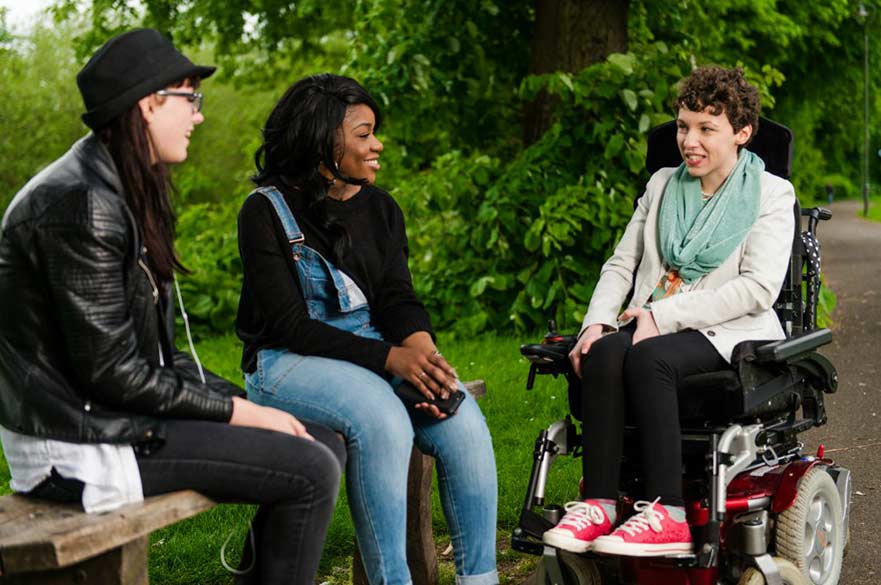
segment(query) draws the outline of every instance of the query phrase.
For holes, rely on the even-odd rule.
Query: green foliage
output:
[[[0,143],[0,210],[4,210],[14,194],[37,171],[65,152],[76,139],[85,134],[86,129],[78,117],[83,112],[81,98],[71,90],[75,87],[74,75],[77,69],[70,43],[70,25],[55,29],[39,26],[25,38],[16,37],[5,30],[5,23],[0,29],[0,133],[3,137]]]
[[[663,43],[647,46],[642,55],[618,54],[575,75],[553,74],[526,78],[520,91],[524,101],[544,90],[560,98],[559,117],[541,139],[502,167],[499,159],[480,154],[466,156],[457,151],[439,158],[432,170],[398,186],[394,192],[418,227],[411,230],[412,268],[416,285],[441,326],[466,335],[489,329],[534,330],[551,316],[565,329],[576,326],[586,308],[600,266],[625,227],[645,178],[643,169],[647,129],[670,118],[667,107],[671,97],[671,80],[679,79],[682,69]]]
[[[877,195],[870,197],[869,202],[868,216],[867,219],[878,222],[881,222],[881,198]],[[860,216],[862,216],[862,208],[861,206],[859,213]]]
[[[763,105],[766,115],[793,128],[796,139],[792,179],[802,200],[807,202],[824,196],[823,188],[829,175],[849,177],[852,182],[860,175],[863,119],[863,24],[856,16],[856,3],[849,0],[830,0],[822,2],[806,2],[799,0],[728,0],[721,2],[702,3],[686,2],[660,3],[647,1],[632,3],[631,29],[637,38],[662,40],[686,53],[697,64],[742,65],[754,81],[764,79]],[[877,38],[880,5],[872,0],[863,3],[871,14],[865,29],[871,38]],[[881,86],[881,73],[874,67],[869,71],[872,94]],[[873,41],[870,45],[870,61],[876,64],[881,56],[881,44]],[[881,111],[877,99],[871,105],[873,120]],[[878,136],[873,126],[872,144],[878,144]],[[879,168],[875,164],[872,173],[877,176]]]
[[[241,286],[242,268],[237,245],[237,212],[245,196],[230,196],[232,202],[221,205],[202,203],[190,205],[179,217],[178,230],[178,253],[192,273],[179,279],[187,313],[196,332],[222,334],[233,330]]]
[[[356,77],[377,97],[388,111],[389,123],[385,133],[399,150],[407,169],[423,168],[434,159],[454,149],[489,148],[496,152],[520,132],[520,111],[516,106],[516,87],[527,71],[532,2],[486,0],[360,0],[353,6],[356,15],[348,61],[342,72]]]
[[[56,32],[42,31],[25,40],[13,39],[0,27],[1,129],[21,139],[3,142],[0,205],[38,168],[57,157],[81,132],[79,99],[72,99],[73,72],[108,35],[138,23],[164,29],[198,61],[219,61],[221,72],[205,84],[207,122],[198,129],[188,164],[175,170],[181,213],[179,250],[194,274],[181,279],[193,317],[202,332],[229,330],[240,280],[234,232],[234,216],[245,193],[262,122],[276,99],[298,77],[324,69],[358,77],[379,99],[385,110],[382,186],[390,188],[407,213],[415,285],[441,328],[450,327],[465,335],[487,330],[531,329],[553,315],[562,326],[573,326],[586,306],[603,260],[615,244],[647,177],[642,170],[646,129],[669,118],[676,82],[697,64],[742,65],[761,91],[767,115],[792,127],[796,135],[794,181],[804,203],[824,195],[823,186],[833,183],[838,197],[857,193],[862,129],[862,25],[850,0],[815,3],[793,0],[722,0],[711,3],[630,1],[629,24],[630,51],[581,71],[528,76],[535,11],[541,7],[532,0],[470,2],[463,0],[306,0],[294,4],[284,1],[146,0],[137,4],[115,0],[61,0],[55,14],[74,23]],[[521,141],[524,105],[544,89],[558,100],[553,123],[537,142],[526,147]],[[868,34],[879,29],[879,3],[869,0]],[[881,59],[881,43],[871,43],[871,62]],[[877,70],[869,78],[873,88],[881,86]],[[881,101],[869,104],[873,116],[881,111]],[[75,36],[76,53],[66,48]]]
[[[819,176],[818,184],[824,187],[823,192],[825,196],[825,186],[833,186],[833,198],[854,198],[861,195],[860,184],[859,177],[851,177],[836,173]],[[819,193],[816,197],[820,198]]]
[[[830,327],[834,323],[832,316],[834,310],[837,304],[837,298],[834,292],[826,286],[821,285],[817,310],[817,324],[819,328]]]
[[[222,2],[214,0],[149,0],[145,2],[126,2],[122,0],[58,0],[54,9],[58,19],[78,18],[79,11],[85,6],[91,26],[78,37],[77,53],[82,61],[107,39],[136,25],[153,27],[167,34],[180,46],[197,46],[208,39],[213,43],[225,74],[247,83],[283,83],[293,67],[294,71],[309,63],[314,67],[327,59],[345,54],[346,41],[339,33],[351,29],[354,14],[349,3],[342,0],[303,0],[293,3],[281,0],[254,2],[247,0],[229,0]]]

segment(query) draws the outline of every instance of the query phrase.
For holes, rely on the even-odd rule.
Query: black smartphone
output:
[[[449,415],[454,414],[462,402],[465,398],[465,393],[459,390],[450,393],[447,399],[439,399],[429,400],[417,389],[411,383],[404,381],[395,388],[395,393],[406,406],[411,408],[420,403],[427,403],[436,406],[440,412]]]

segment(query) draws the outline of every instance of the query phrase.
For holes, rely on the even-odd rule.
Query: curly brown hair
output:
[[[735,132],[739,131],[747,125],[752,126],[752,136],[758,131],[759,117],[761,109],[759,90],[747,81],[741,68],[726,68],[714,66],[696,68],[692,74],[681,82],[678,96],[674,103],[676,110],[684,108],[697,113],[709,108],[712,115],[725,113]]]

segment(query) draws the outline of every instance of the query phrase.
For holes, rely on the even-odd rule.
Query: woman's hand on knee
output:
[[[291,414],[275,408],[262,406],[239,397],[233,397],[233,412],[229,424],[236,426],[259,428],[279,432],[311,440],[315,440],[306,430],[305,426]]]
[[[635,318],[637,323],[632,340],[633,345],[650,338],[655,337],[660,335],[658,328],[651,311],[643,308],[632,308],[626,310],[621,316],[621,320],[625,320]]]
[[[387,371],[409,382],[429,400],[433,400],[438,397],[444,399],[457,389],[455,373],[438,352],[427,353],[419,349],[408,347],[396,347],[391,349],[387,357],[385,366]]]
[[[602,337],[604,328],[603,324],[595,324],[589,326],[578,339],[575,345],[569,354],[570,361],[576,374],[581,377],[581,358],[588,353],[593,343]]]
[[[429,361],[434,365],[441,369],[446,375],[446,379],[439,382],[447,389],[451,392],[455,390],[458,376],[455,370],[437,348],[430,334],[424,331],[417,331],[406,338],[401,342],[400,346],[414,349],[427,356]],[[442,393],[442,398],[448,397]]]

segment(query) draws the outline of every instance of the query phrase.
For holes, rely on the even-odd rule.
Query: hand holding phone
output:
[[[404,404],[409,408],[415,408],[416,404],[424,403],[435,406],[442,413],[448,415],[454,414],[462,402],[465,398],[465,393],[458,389],[450,393],[446,399],[437,398],[429,399],[418,390],[409,382],[403,380],[395,389],[395,393]]]

